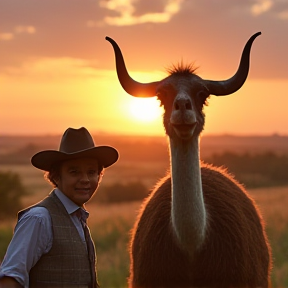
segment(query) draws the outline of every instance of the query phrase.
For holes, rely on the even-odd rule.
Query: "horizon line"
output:
[[[221,133],[213,133],[205,134],[205,133],[199,136],[200,138],[207,137],[288,137],[288,134],[284,134],[276,132],[272,133],[265,133],[261,134],[253,133],[232,133],[225,132]],[[118,133],[99,131],[93,131],[92,130],[91,135],[109,136],[124,137],[137,137],[158,138],[162,137],[161,138],[165,137],[166,139],[167,135],[166,134],[162,135],[152,134],[142,134],[122,133]],[[62,133],[30,133],[32,134],[26,133],[1,133],[0,131],[0,137],[57,137],[62,135]]]

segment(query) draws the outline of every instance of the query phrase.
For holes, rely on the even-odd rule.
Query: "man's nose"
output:
[[[83,182],[89,182],[90,180],[87,173],[82,173],[81,175],[81,179],[79,179]]]

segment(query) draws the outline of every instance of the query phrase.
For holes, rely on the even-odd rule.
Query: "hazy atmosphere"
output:
[[[144,82],[160,80],[165,77],[167,67],[180,62],[196,64],[198,75],[205,79],[220,80],[231,77],[237,69],[242,50],[246,42],[252,34],[261,31],[262,35],[257,38],[252,47],[250,72],[244,86],[233,95],[226,97],[211,96],[206,112],[206,121],[205,134],[248,134],[267,135],[277,133],[281,135],[288,135],[287,115],[288,99],[288,62],[287,58],[288,44],[288,1],[284,0],[217,1],[169,0],[154,1],[132,0],[112,0],[102,1],[80,0],[0,0],[0,124],[0,134],[23,134],[28,135],[61,133],[68,127],[76,127],[84,126],[95,132],[129,134],[164,135],[161,117],[162,112],[156,99],[136,99],[126,94],[118,83],[115,70],[114,55],[111,45],[105,39],[105,35],[113,38],[120,46],[124,55],[129,72],[136,80]]]
[[[273,267],[271,274],[271,288],[288,287],[288,208],[288,56],[288,0],[97,0],[0,0],[0,264],[13,234],[18,211],[35,203],[46,197],[53,187],[43,177],[43,171],[31,166],[31,157],[37,152],[49,149],[58,149],[62,134],[68,127],[79,128],[85,126],[93,136],[96,145],[108,145],[116,148],[121,155],[116,164],[106,170],[96,195],[88,204],[90,230],[97,248],[97,271],[101,287],[126,288],[131,264],[128,251],[132,228],[144,199],[150,195],[155,184],[175,166],[175,151],[181,152],[181,148],[169,149],[162,122],[163,111],[156,98],[136,98],[127,94],[119,84],[116,73],[113,47],[104,39],[107,35],[118,43],[123,53],[129,73],[136,81],[143,82],[159,81],[167,76],[167,69],[181,63],[196,66],[196,74],[207,80],[224,80],[233,76],[237,69],[243,48],[249,38],[257,32],[263,33],[253,41],[250,58],[250,71],[246,81],[240,90],[226,97],[211,96],[205,109],[206,121],[200,144],[200,156],[203,174],[209,165],[220,167],[235,177],[253,199],[261,212],[272,251]],[[197,205],[192,201],[192,207],[208,206],[209,227],[212,219],[208,199],[220,199],[220,184],[207,174],[201,178],[193,176],[207,190],[209,177],[215,187],[215,197],[209,191],[204,198],[205,205]],[[224,240],[220,246],[213,246],[213,251],[221,251],[216,248],[230,243],[242,253],[240,258],[247,259],[244,253],[249,252],[249,263],[255,265],[254,248],[239,250],[240,238],[226,237],[221,228],[216,231]],[[229,231],[241,226],[254,239],[257,247],[262,251],[256,236],[236,221],[231,222],[227,213],[218,212]],[[179,153],[181,161],[177,165],[177,179],[186,179],[185,158]],[[227,207],[246,202],[236,201],[238,192],[229,199]],[[197,172],[192,161],[199,152],[196,148],[188,166]],[[252,216],[235,208],[235,215]],[[158,255],[168,255],[179,248]],[[158,232],[155,237],[165,239]],[[251,269],[244,269],[257,276]],[[190,193],[182,193],[178,193],[185,197]],[[227,259],[239,260],[234,256]],[[240,261],[236,265],[242,269]],[[229,265],[233,272],[238,271]]]

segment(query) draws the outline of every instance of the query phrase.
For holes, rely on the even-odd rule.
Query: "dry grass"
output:
[[[92,202],[87,204],[87,208],[90,213],[89,224],[94,239],[97,247],[99,280],[102,287],[126,287],[127,279],[129,271],[129,261],[128,246],[130,235],[130,231],[135,221],[141,202],[124,203],[105,205]],[[277,288],[284,287],[288,287],[288,272],[287,274],[288,263],[288,186],[284,187],[275,187],[269,188],[249,189],[249,193],[255,200],[263,215],[264,220],[267,224],[267,230],[269,239],[273,248],[274,266],[272,278],[273,287]],[[165,175],[167,167],[165,163],[155,166],[141,163],[137,166],[133,166],[133,163],[120,163],[108,169],[101,185],[109,185],[116,182],[124,182],[123,179],[136,180],[143,180],[147,187],[152,187],[158,179]],[[24,185],[33,193],[32,196],[26,197],[23,202],[24,206],[30,205],[40,200],[48,194],[52,187],[43,180],[43,173],[30,165],[10,165],[5,166],[1,165],[0,171],[5,171],[9,170],[18,173],[22,177]],[[6,230],[9,226],[12,231],[16,220],[14,220],[0,223],[0,236],[5,236],[5,244],[2,240],[2,250],[8,243],[10,235]]]
[[[275,228],[282,230],[288,222],[288,186],[283,187],[275,187],[263,188],[249,189],[249,193],[255,201],[261,212],[265,221],[270,225],[272,220]],[[134,221],[139,210],[142,202],[136,202],[122,203],[105,205],[91,202],[87,204],[87,209],[90,213],[89,221],[90,225],[98,224],[104,221],[120,218],[124,220],[129,222]]]
[[[126,287],[126,279],[129,273],[129,264],[128,245],[130,236],[129,232],[132,227],[141,204],[141,202],[107,205],[101,205],[93,203],[87,205],[87,208],[90,212],[90,222],[93,232],[98,249],[98,268],[100,280],[104,286],[111,287]],[[274,288],[287,287],[288,278],[287,273],[288,262],[285,258],[288,252],[285,248],[285,243],[288,239],[286,238],[288,225],[288,186],[281,187],[250,189],[249,193],[254,199],[260,210],[267,225],[268,236],[271,241],[273,255],[274,267],[272,273],[272,283]],[[114,286],[109,282],[114,276],[116,281]],[[108,245],[103,245],[102,240]],[[120,270],[122,275],[118,275]],[[100,237],[100,243],[98,242]]]
[[[288,186],[283,187],[259,188],[250,190],[250,195],[254,198],[262,213],[264,221],[266,222],[266,229],[268,237],[272,250],[273,268],[271,277],[272,281],[272,287],[277,288],[283,288],[288,286],[288,237]]]
[[[142,202],[133,202],[114,204],[105,205],[91,202],[93,203],[87,203],[86,207],[89,212],[89,225],[92,226],[96,225],[102,222],[111,221],[121,218],[123,221],[127,221],[127,223],[131,224],[135,221],[137,213],[139,210],[141,203]]]
[[[130,236],[130,231],[135,221],[136,215],[142,202],[136,202],[116,204],[102,205],[93,202],[87,204],[86,207],[90,214],[88,222],[94,240],[96,245],[98,261],[97,268],[100,285],[103,287],[127,287],[127,278],[129,275],[129,262],[130,264],[128,248]]]
[[[287,227],[288,221],[288,185],[283,187],[277,187],[263,188],[251,189],[249,190],[250,194],[255,200],[262,213],[264,219],[268,226],[272,226],[279,231],[283,231]]]

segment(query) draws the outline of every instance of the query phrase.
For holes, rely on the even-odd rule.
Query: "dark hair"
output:
[[[60,161],[55,163],[51,166],[50,170],[45,172],[44,175],[44,179],[46,180],[55,188],[57,187],[57,183],[56,183],[55,179],[59,178],[60,174],[60,171],[63,161]],[[104,168],[102,164],[100,163],[98,163],[98,175],[100,176],[99,181],[100,184],[102,177],[104,174]]]

